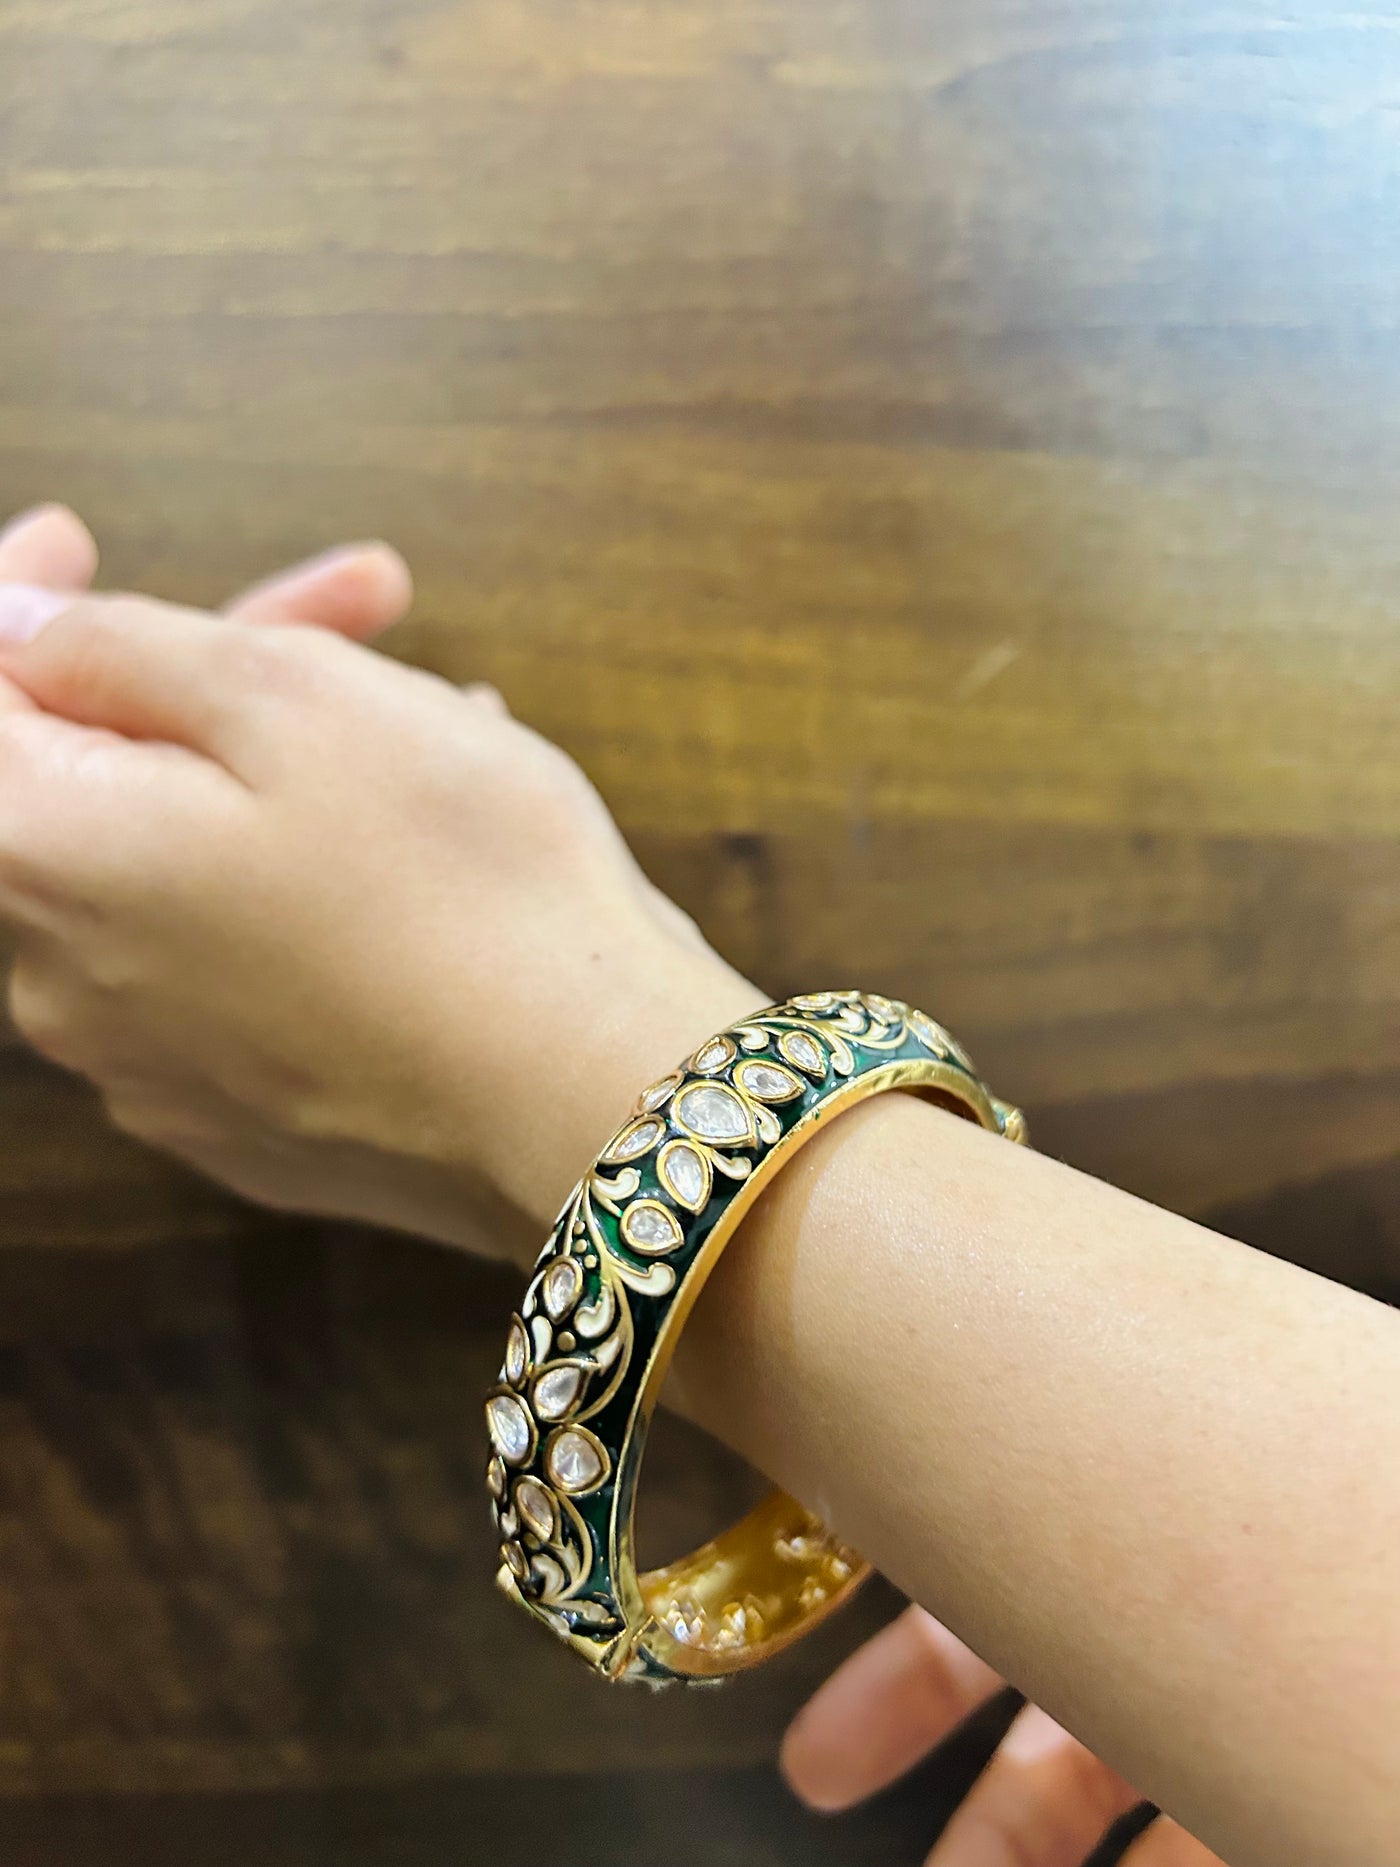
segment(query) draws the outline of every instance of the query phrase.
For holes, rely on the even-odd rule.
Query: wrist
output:
[[[485,1046],[478,1031],[461,1052],[471,1066],[471,1077],[461,1080],[462,1096],[471,1106],[450,1132],[481,1137],[469,1160],[457,1152],[452,1167],[463,1188],[460,1224],[452,1229],[452,1243],[480,1248],[483,1181],[517,1220],[503,1230],[502,1245],[522,1266],[532,1263],[563,1200],[607,1139],[624,1122],[644,1088],[672,1071],[710,1035],[768,1003],[770,998],[706,947],[680,943],[664,933],[654,938],[621,940],[595,955],[591,977],[542,976],[531,995],[528,1015],[509,1018]]]

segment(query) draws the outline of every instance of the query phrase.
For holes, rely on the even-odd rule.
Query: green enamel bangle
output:
[[[498,1580],[504,1591],[607,1678],[656,1682],[712,1679],[755,1663],[792,1642],[842,1604],[867,1573],[867,1565],[794,1500],[777,1491],[717,1539],[667,1567],[637,1572],[633,1513],[648,1427],[679,1332],[713,1266],[762,1188],[822,1125],[856,1102],[892,1088],[916,1091],[1016,1142],[1026,1139],[1021,1112],[992,1096],[955,1040],[926,1014],[876,994],[822,991],[777,1004],[704,1042],[681,1068],[649,1088],[567,1199],[510,1325],[501,1376],[485,1402],[492,1450],[487,1475],[501,1558]]]

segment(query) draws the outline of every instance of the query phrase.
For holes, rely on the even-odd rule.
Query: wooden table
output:
[[[422,597],[398,648],[458,677],[485,676],[593,772],[653,873],[739,963],[778,990],[858,980],[933,1006],[1031,1114],[1043,1147],[1380,1293],[1400,1290],[1400,652],[1399,37],[1389,8],[1212,0],[592,0],[4,0],[0,24],[0,510],[62,495],[99,528],[111,580],[201,602],[325,542],[383,532],[413,559]],[[0,1066],[0,1865],[484,1863],[523,1857],[511,1812],[547,1800],[571,1836],[563,1866],[915,1860],[937,1825],[948,1769],[848,1824],[807,1823],[770,1775],[775,1737],[804,1690],[891,1605],[882,1595],[787,1661],[723,1695],[608,1695],[515,1625],[489,1588],[478,1408],[507,1282],[427,1247],[257,1216],[105,1132],[87,1095],[9,1044]],[[677,1443],[656,1467],[663,1531],[719,1515],[736,1477],[717,1452]]]

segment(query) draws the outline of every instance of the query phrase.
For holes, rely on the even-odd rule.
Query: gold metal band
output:
[[[874,993],[804,994],[756,1014],[701,1045],[681,1069],[649,1088],[567,1200],[510,1327],[500,1379],[485,1402],[492,1450],[487,1479],[501,1543],[500,1586],[607,1677],[663,1682],[715,1678],[765,1659],[810,1629],[844,1601],[869,1570],[798,1503],[777,1491],[719,1538],[677,1562],[640,1574],[635,1563],[634,1505],[647,1431],[679,1332],[710,1271],[762,1188],[818,1129],[857,1101],[891,1089],[914,1090],[1017,1142],[1026,1139],[1021,1113],[992,1096],[955,1040],[927,1015]]]

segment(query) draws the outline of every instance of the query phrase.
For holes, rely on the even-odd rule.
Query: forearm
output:
[[[1008,1676],[1237,1866],[1379,1861],[1400,1816],[1400,1588],[1400,1327],[1382,1307],[1172,1216],[909,1098],[887,1097],[845,1116],[780,1175],[727,1253],[687,1327],[677,1368],[685,1408],[802,1498]]]

